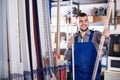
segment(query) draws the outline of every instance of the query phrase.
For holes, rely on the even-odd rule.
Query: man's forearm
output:
[[[68,48],[67,48],[65,52],[65,56],[64,54],[66,60],[71,60],[72,56],[72,49]]]

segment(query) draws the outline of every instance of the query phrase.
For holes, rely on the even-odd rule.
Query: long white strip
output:
[[[1,0],[1,3],[0,1],[2,8],[1,6],[2,9],[1,14],[2,12],[1,18],[2,16],[2,20],[0,20],[4,22],[2,22],[3,32],[3,39],[2,37],[3,41],[3,46],[4,44],[3,48],[3,52],[0,53],[4,54],[4,68],[3,66],[4,70],[3,68],[4,72],[3,70],[4,73],[0,73],[2,74],[0,77],[5,79],[9,77],[8,72],[9,74],[9,70],[8,67],[9,69],[8,62],[8,54],[9,56],[8,52],[7,41],[7,0]],[[0,72],[2,72],[1,70]],[[1,30],[2,30],[2,29],[1,28]],[[1,32],[1,31],[0,30],[0,32]],[[1,50],[0,49],[0,51],[1,51]]]
[[[43,12],[45,12],[43,16],[44,16],[44,28],[45,40],[46,42],[45,47],[48,52],[50,65],[52,67],[54,65],[53,62],[52,47],[51,44],[52,46],[51,42],[52,44],[51,39],[51,35],[50,22],[50,17],[49,13],[50,15],[49,7],[49,1],[48,0],[44,0],[43,3],[44,4],[43,7],[44,7]],[[48,6],[46,6],[47,4]]]
[[[75,69],[74,56],[74,45],[72,45],[72,70],[73,80],[75,80]]]
[[[20,13],[20,0],[17,0],[17,14],[18,12],[17,16],[18,14],[17,20],[18,18],[18,32],[17,30],[18,34],[18,37],[19,41],[18,41],[19,55],[18,56],[19,60],[17,61],[19,61],[19,65],[17,66],[19,66],[18,73],[22,75],[19,79],[23,79],[23,62],[22,49],[21,36],[22,36],[21,33],[21,26]]]
[[[49,36],[48,34],[49,41],[48,39],[50,45],[49,46],[49,54],[50,62],[50,66],[53,67],[54,65],[53,59],[52,48],[52,40],[51,36],[52,38],[51,32],[50,19],[50,11],[48,6],[47,9],[47,13],[49,21],[48,19],[48,25],[47,30],[48,28],[48,32]],[[49,0],[47,0],[47,5],[49,5]]]
[[[21,43],[22,53],[21,51],[22,55],[23,59],[22,58],[23,62],[23,65],[24,71],[30,71],[30,62],[29,55],[28,42],[27,33],[26,20],[25,6],[25,1],[24,0],[20,0],[20,20],[21,24],[20,22],[21,36]]]
[[[92,78],[92,80],[95,80],[96,79],[96,75],[98,68],[99,62],[102,54],[102,50],[105,39],[105,36],[103,35],[102,34],[99,46],[98,53],[97,55],[95,64],[93,73]],[[108,28],[109,28],[110,15],[111,15],[113,3],[114,0],[110,0],[107,12],[107,16],[105,24],[105,26],[103,27]]]
[[[40,39],[41,43],[40,41],[41,47],[41,52],[42,58],[47,55],[43,54],[45,53],[45,39],[44,32],[44,28],[43,15],[44,14],[43,11],[42,4],[43,6],[42,1],[43,0],[37,0],[38,13],[39,25],[40,37],[39,35]],[[44,68],[44,63],[42,63],[43,65]],[[44,62],[43,60],[42,62]]]
[[[57,54],[60,54],[60,0],[57,0],[57,43],[56,44]]]
[[[8,69],[7,58],[7,46],[6,41],[7,43],[6,30],[6,1],[4,0],[0,0],[0,13],[1,11],[0,16],[0,26],[1,24],[0,31],[0,56],[1,54],[0,59],[1,63],[0,64],[0,79],[2,78],[6,79],[4,78],[7,78],[8,74],[8,70],[7,72]]]
[[[47,66],[45,67],[49,66],[53,67],[54,66],[53,61],[52,49],[51,44],[52,46],[51,42],[51,38],[50,23],[50,17],[49,12],[50,14],[49,9],[49,3],[48,5],[49,1],[47,0],[42,0],[44,1],[37,0],[38,4],[38,14],[39,18],[40,32],[41,43],[42,42],[41,44],[42,48],[42,57],[44,57],[45,61],[44,59],[45,63],[43,66]],[[48,76],[49,78],[49,74],[46,74],[45,78],[47,79],[45,80],[49,80]],[[46,64],[46,59],[50,59],[49,60]],[[53,72],[52,74],[54,75]],[[52,78],[51,80],[53,80]]]
[[[8,1],[8,27],[9,41],[9,46],[10,50],[9,48],[10,52],[10,61],[11,65],[10,63],[11,73],[17,73],[18,71],[17,72],[18,68],[17,70],[19,63],[18,65],[19,61],[18,63],[19,57],[19,55],[18,57],[19,53],[19,49],[18,45],[19,47],[18,43],[19,39],[18,38],[18,31],[17,33],[18,29],[18,18],[17,20],[18,16],[17,13],[18,15],[17,10],[17,0],[11,0],[13,1],[9,0]]]

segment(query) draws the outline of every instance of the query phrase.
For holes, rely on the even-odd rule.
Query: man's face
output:
[[[77,17],[77,25],[80,29],[80,30],[84,32],[85,31],[88,29],[89,21],[88,22],[88,17],[86,16],[82,17]]]

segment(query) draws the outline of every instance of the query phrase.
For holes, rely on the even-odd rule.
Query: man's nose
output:
[[[82,24],[86,24],[86,21],[83,21]]]

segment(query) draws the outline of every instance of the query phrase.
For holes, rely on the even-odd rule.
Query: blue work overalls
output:
[[[92,31],[90,31],[90,35],[89,40],[88,42],[78,42],[78,36],[75,37],[74,50],[74,59],[75,63],[74,61],[75,65],[74,63],[75,67],[75,80],[91,80],[93,71],[94,69],[95,62],[96,60],[97,52],[95,47],[92,41],[92,37],[94,32]],[[101,67],[99,63],[98,72],[97,70],[96,80],[100,80],[100,77]],[[71,64],[72,66],[72,61]]]

